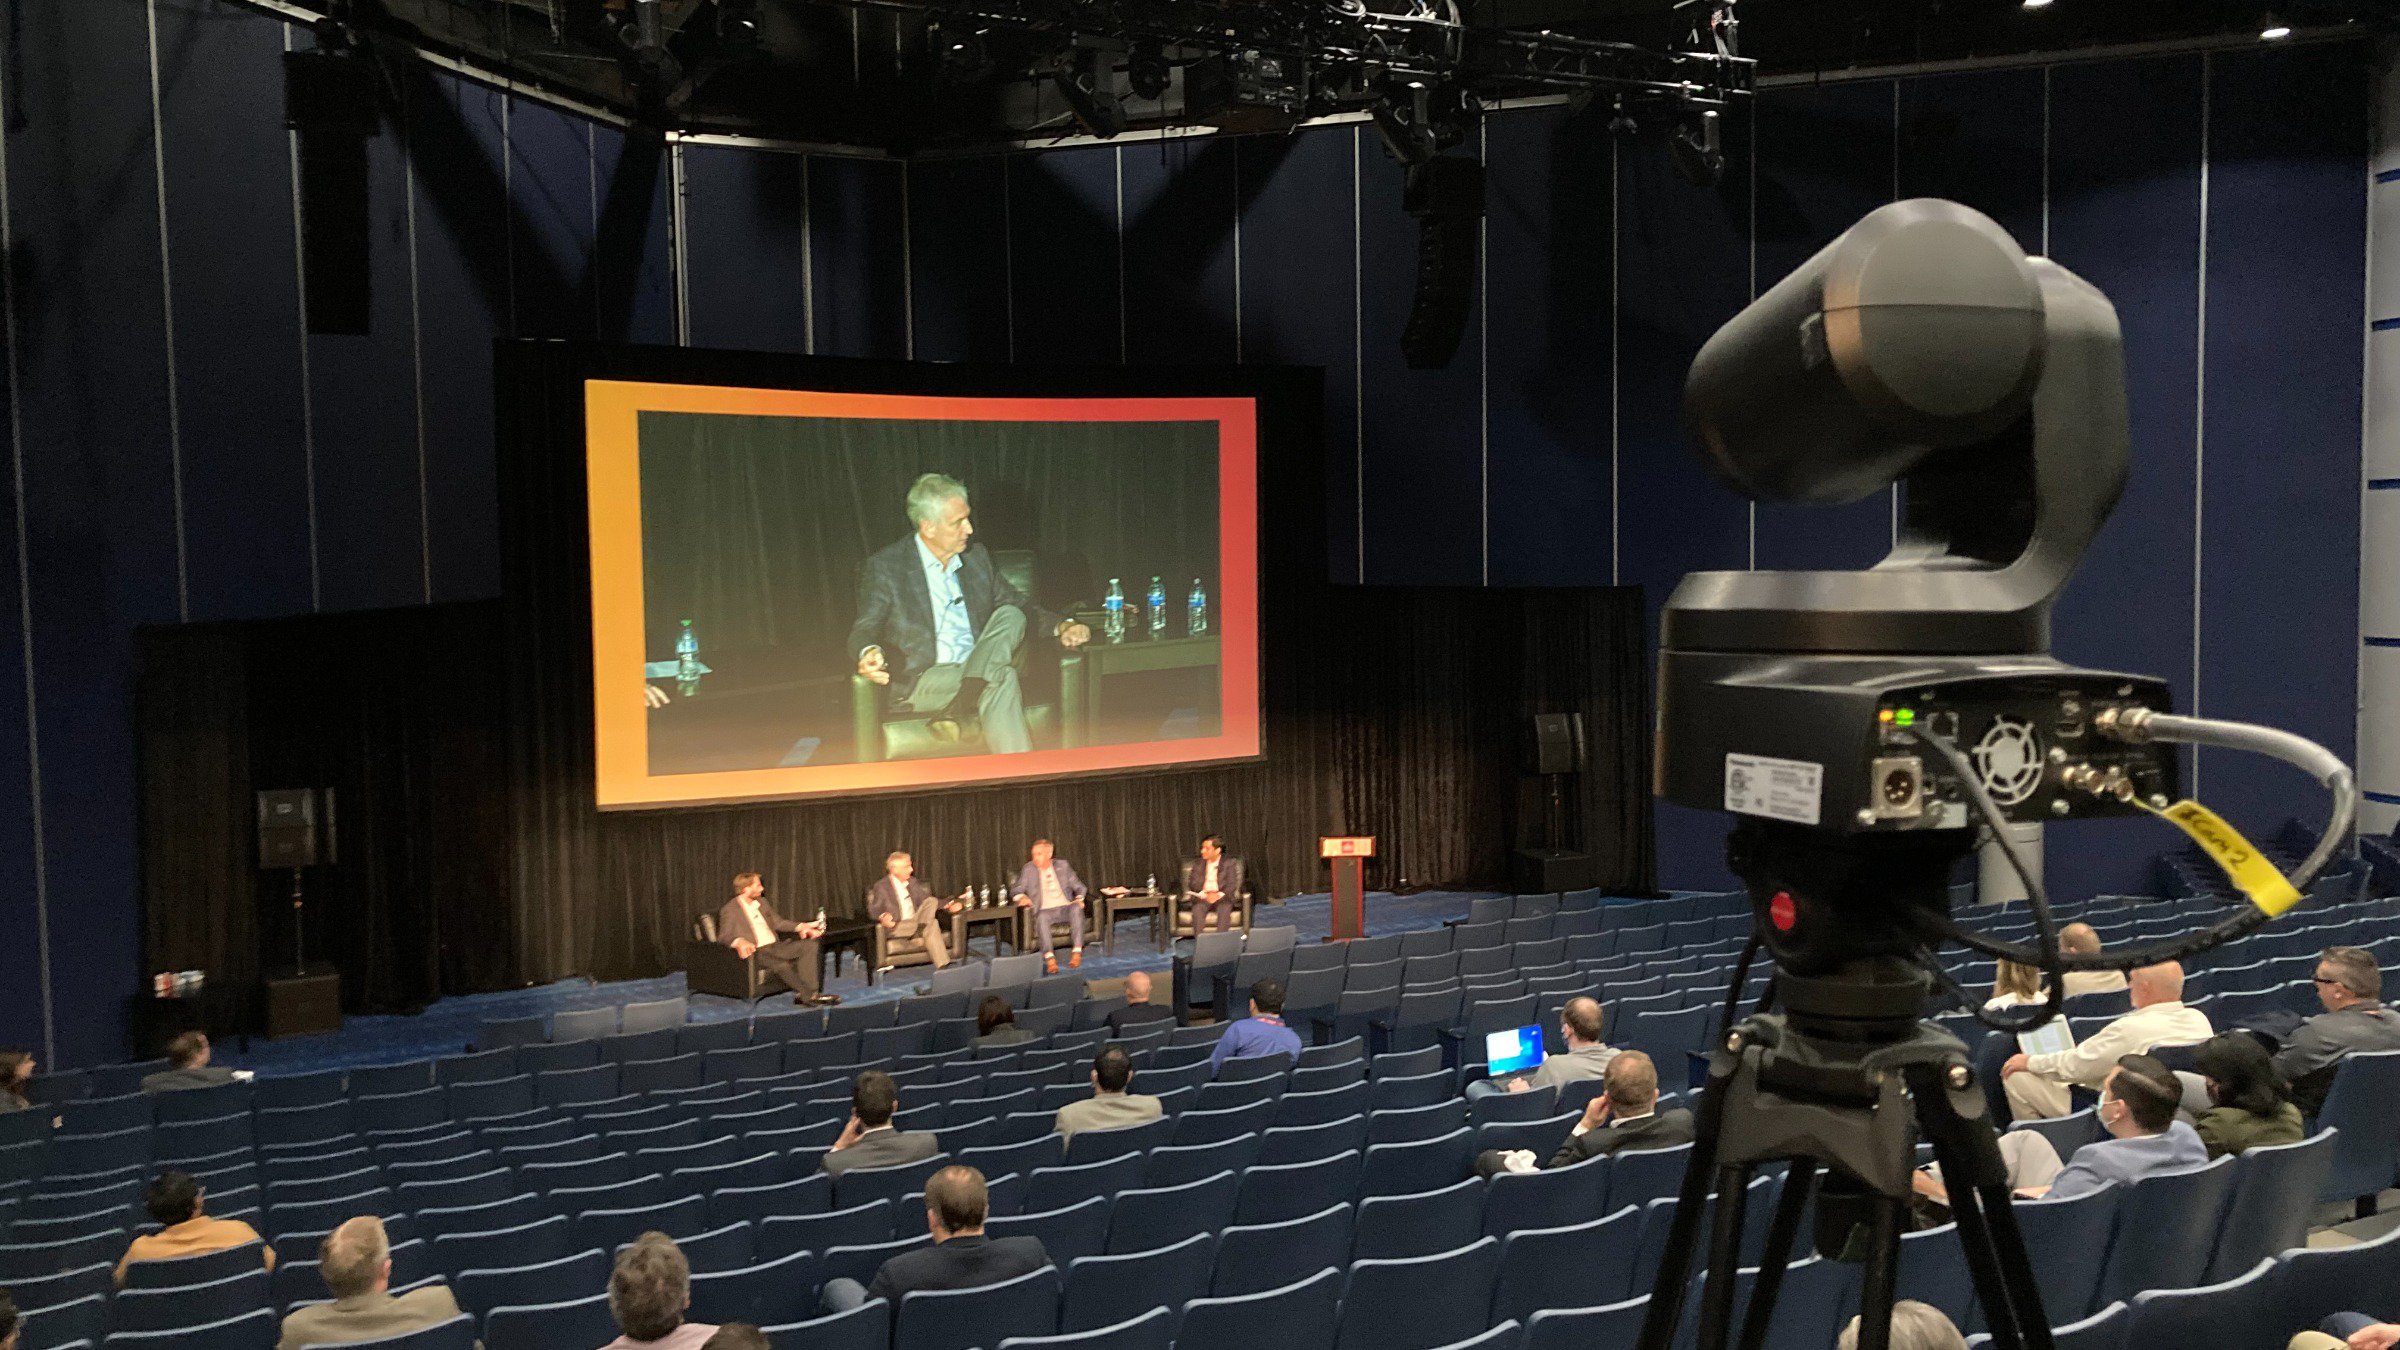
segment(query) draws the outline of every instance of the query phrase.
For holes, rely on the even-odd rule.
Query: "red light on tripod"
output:
[[[1790,932],[1798,918],[1796,902],[1788,891],[1778,891],[1771,899],[1768,907],[1769,919],[1778,932]]]

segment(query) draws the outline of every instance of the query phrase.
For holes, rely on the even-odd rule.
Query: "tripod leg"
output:
[[[1817,1172],[1816,1160],[1804,1158],[1790,1162],[1745,1316],[1740,1344],[1742,1350],[1762,1350],[1770,1327],[1772,1312]]]
[[[1717,1170],[1716,1200],[1712,1210],[1709,1256],[1699,1313],[1698,1344],[1700,1350],[1723,1350],[1727,1344],[1740,1258],[1740,1239],[1744,1222],[1750,1167],[1735,1163]]]
[[[2005,1166],[1985,1116],[1961,1114],[1939,1077],[1912,1074],[1911,1085],[1921,1127],[1933,1146],[1948,1187],[1962,1250],[1995,1347],[1999,1350],[2051,1350],[2051,1335],[2033,1272],[2011,1209]],[[1981,1099],[1967,1097],[1971,1111]]]
[[[1859,1350],[1889,1350],[1891,1311],[1896,1295],[1898,1253],[1902,1215],[1906,1202],[1883,1198],[1875,1204],[1871,1245],[1867,1254],[1861,1287]]]
[[[1713,1058],[1695,1124],[1695,1139],[1640,1335],[1636,1343],[1638,1350],[1671,1350],[1682,1313],[1700,1217],[1706,1207],[1708,1187],[1715,1170],[1728,1085],[1741,1060],[1736,1053],[1720,1050]]]

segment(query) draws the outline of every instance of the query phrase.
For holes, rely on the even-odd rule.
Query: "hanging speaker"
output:
[[[1479,254],[1480,225],[1484,208],[1484,170],[1480,162],[1456,156],[1439,156],[1408,167],[1403,196],[1405,209],[1419,221],[1418,265],[1411,308],[1401,339],[1406,365],[1413,370],[1446,368],[1463,336],[1474,296]]]
[[[264,870],[296,869],[334,863],[337,857],[334,811],[335,795],[332,789],[297,788],[260,790],[256,795],[259,866]]]
[[[363,335],[369,331],[371,242],[369,177],[366,142],[378,127],[376,67],[364,53],[351,50],[315,50],[284,53],[286,125],[297,134],[302,278],[305,289],[305,325],[310,334]]]
[[[1578,771],[1581,765],[1582,728],[1580,714],[1553,713],[1533,715],[1529,729],[1526,759],[1528,771],[1538,775],[1564,774]]]

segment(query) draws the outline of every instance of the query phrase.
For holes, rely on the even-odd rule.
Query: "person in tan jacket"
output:
[[[459,1307],[447,1286],[433,1285],[396,1296],[389,1292],[391,1262],[388,1236],[380,1218],[362,1215],[345,1221],[324,1239],[320,1251],[320,1271],[333,1300],[296,1309],[284,1318],[277,1350],[296,1350],[309,1344],[335,1344],[382,1339],[418,1330],[460,1315]]]
[[[1067,1139],[1080,1130],[1113,1128],[1142,1124],[1160,1118],[1163,1104],[1154,1096],[1128,1093],[1134,1070],[1129,1054],[1121,1046],[1107,1045],[1096,1055],[1091,1075],[1094,1091],[1092,1098],[1063,1105],[1054,1116],[1054,1131]]]
[[[114,1270],[115,1286],[125,1287],[128,1266],[135,1262],[173,1259],[213,1252],[250,1243],[261,1243],[263,1268],[273,1270],[276,1253],[264,1244],[260,1234],[244,1221],[208,1219],[203,1210],[204,1191],[191,1176],[171,1169],[154,1180],[147,1189],[144,1202],[151,1218],[163,1226],[160,1233],[136,1237]]]

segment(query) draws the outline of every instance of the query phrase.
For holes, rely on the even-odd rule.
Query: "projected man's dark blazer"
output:
[[[881,648],[892,679],[886,691],[893,700],[905,700],[924,671],[937,663],[938,641],[932,606],[916,536],[911,534],[871,555],[861,568],[858,589],[858,616],[850,633],[849,654],[853,662],[869,645]],[[979,638],[996,608],[1013,605],[1024,613],[1028,633],[1050,634],[1059,617],[1040,609],[997,570],[988,549],[971,541],[962,555],[958,579],[972,629]]]

